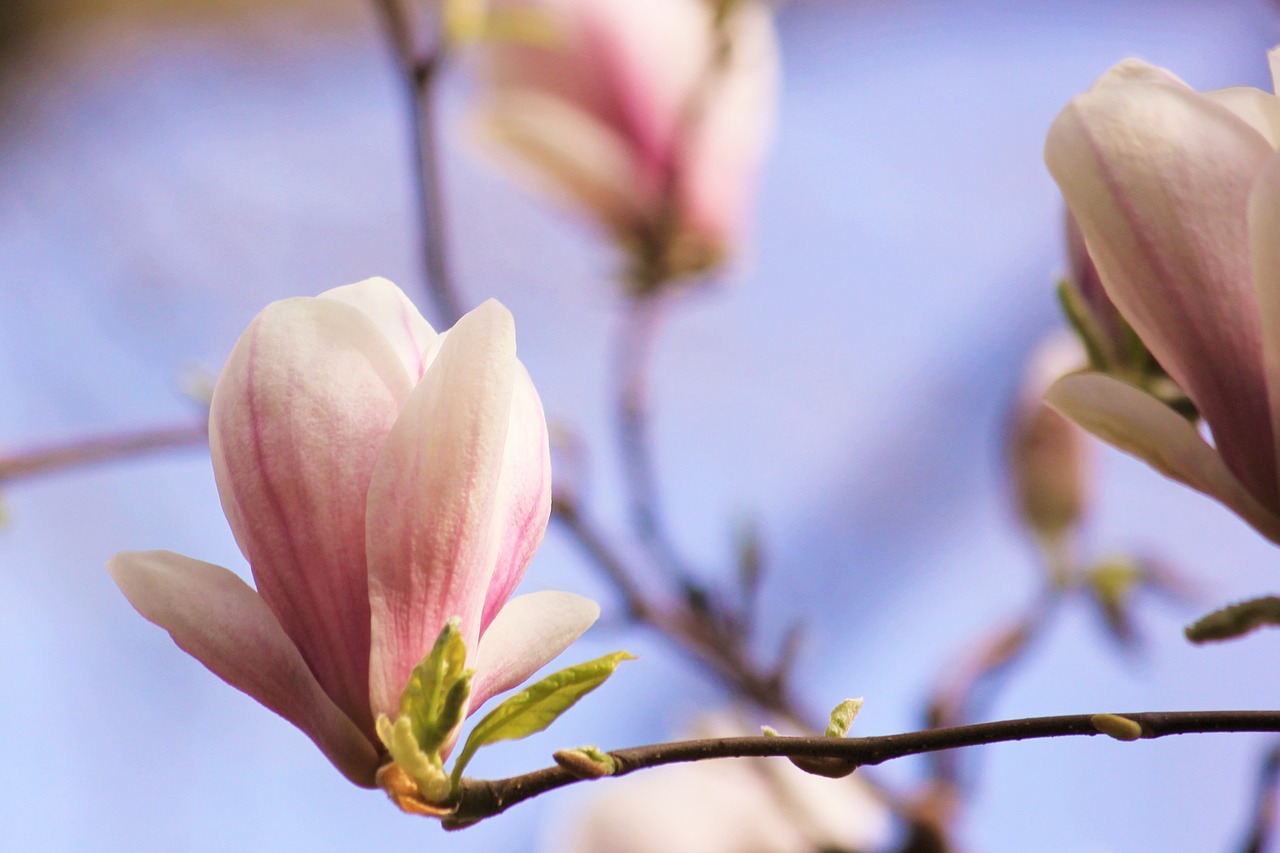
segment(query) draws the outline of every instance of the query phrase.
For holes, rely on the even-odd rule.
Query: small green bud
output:
[[[561,750],[552,755],[557,764],[578,778],[585,779],[593,779],[613,775],[617,769],[617,762],[612,756],[594,746],[587,746],[575,749]]]
[[[1130,718],[1113,714],[1103,713],[1093,715],[1090,722],[1098,732],[1109,736],[1117,740],[1129,742],[1143,738],[1143,729],[1140,723]]]
[[[1261,627],[1280,625],[1280,596],[1265,596],[1226,606],[1203,617],[1187,627],[1184,632],[1188,640],[1197,644],[1201,643],[1234,639]]]

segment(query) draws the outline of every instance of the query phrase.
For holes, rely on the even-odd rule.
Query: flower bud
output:
[[[1060,376],[1085,366],[1084,350],[1073,336],[1061,332],[1044,341],[1030,358],[1014,408],[1008,440],[1009,473],[1018,514],[1025,527],[1046,546],[1059,546],[1079,522],[1086,508],[1090,477],[1088,451],[1084,431],[1042,402],[1043,393]]]

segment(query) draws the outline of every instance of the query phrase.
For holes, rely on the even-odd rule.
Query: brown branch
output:
[[[7,483],[61,469],[110,462],[160,451],[207,444],[207,424],[199,423],[173,427],[159,428],[81,439],[0,455],[0,483]]]
[[[636,581],[637,575],[628,562],[571,500],[554,500],[551,518],[559,523],[619,592],[630,618],[651,628],[674,644],[676,648],[707,668],[722,682],[761,709],[777,715],[789,723],[808,730],[809,724],[788,693],[782,674],[761,668],[749,658],[742,643],[719,629],[715,620],[709,620],[683,597],[665,605],[655,603]]]
[[[1280,789],[1280,744],[1268,750],[1260,771],[1258,785],[1251,812],[1252,822],[1242,849],[1243,853],[1262,853],[1267,850],[1275,831],[1276,813],[1276,799]]]
[[[841,759],[858,766],[874,765],[906,756],[951,749],[1032,739],[1100,735],[1090,714],[1081,714],[1009,720],[875,737],[850,738],[802,737],[750,737],[694,740],[621,749],[606,753],[617,768],[611,775],[624,775],[641,769],[682,762],[741,757],[800,757]],[[459,829],[503,812],[524,800],[583,780],[558,765],[514,777],[497,780],[464,779],[457,807],[442,820],[446,828]],[[1280,732],[1280,711],[1134,712],[1123,716],[1137,725],[1140,739],[1153,739],[1173,735],[1199,733]]]
[[[418,204],[423,272],[427,295],[438,321],[445,327],[453,326],[463,313],[462,303],[451,275],[448,257],[447,223],[443,202],[437,136],[438,110],[438,84],[445,57],[443,42],[439,40],[427,51],[420,53],[415,45],[415,35],[411,20],[398,0],[374,0],[408,97],[411,119],[410,126]]]

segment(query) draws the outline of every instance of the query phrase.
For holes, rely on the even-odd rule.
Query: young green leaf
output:
[[[472,730],[456,762],[452,776],[455,785],[472,757],[479,748],[503,740],[518,740],[545,729],[580,699],[605,681],[623,660],[631,660],[635,657],[626,652],[615,653],[556,672],[504,701],[485,716]]]
[[[460,635],[458,619],[450,619],[440,632],[432,649],[413,670],[401,698],[400,709],[402,715],[411,721],[413,734],[420,748],[428,754],[439,751],[451,733],[462,721],[470,691],[471,672],[464,669],[466,653],[465,644]]]
[[[831,711],[828,727],[825,732],[825,736],[839,738],[846,735],[859,712],[864,702],[863,698],[845,699]]]

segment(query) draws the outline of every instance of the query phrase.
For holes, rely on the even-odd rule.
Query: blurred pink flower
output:
[[[1091,472],[1088,437],[1078,426],[1044,404],[1043,395],[1053,382],[1087,365],[1087,356],[1077,337],[1064,330],[1059,330],[1041,342],[1028,360],[1019,391],[1011,412],[1007,448],[1010,478],[1017,510],[1024,525],[1051,555],[1071,546],[1071,539],[1087,510],[1090,496]]]
[[[660,253],[671,274],[693,272],[713,265],[738,244],[748,217],[756,176],[771,131],[777,84],[777,51],[769,12],[759,0],[734,2],[720,31],[727,53],[718,53],[714,3],[704,0],[493,0],[494,15],[543,23],[528,34],[492,38],[485,44],[487,130],[537,183],[580,207],[634,253]]]
[[[299,727],[353,783],[371,787],[384,754],[373,728],[378,713],[395,716],[412,668],[422,659],[449,618],[458,617],[474,675],[470,708],[519,683],[559,653],[596,619],[597,606],[568,592],[538,592],[507,601],[543,537],[551,505],[547,426],[536,391],[516,356],[513,318],[494,300],[465,315],[452,330],[437,335],[398,288],[386,280],[372,279],[321,294],[272,303],[255,318],[236,345],[216,385],[210,413],[211,456],[224,511],[258,586],[256,591],[224,568],[165,551],[126,552],[111,558],[109,571],[135,608],[219,676]]]
[[[1046,161],[1080,226],[1105,290],[1159,363],[1191,400],[1213,433],[1210,446],[1191,423],[1151,395],[1111,377],[1088,373],[1064,378],[1048,394],[1052,405],[1101,437],[1147,461],[1164,474],[1215,497],[1272,540],[1280,541],[1280,469],[1277,452],[1280,418],[1280,153],[1280,98],[1254,88],[1234,88],[1199,94],[1165,70],[1132,59],[1114,67],[1088,92],[1073,99],[1053,124],[1046,145]]]

